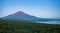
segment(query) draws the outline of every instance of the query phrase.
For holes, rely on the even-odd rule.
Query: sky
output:
[[[22,11],[30,15],[31,15],[41,18],[60,18],[60,0],[0,0],[0,18],[3,17],[4,17],[17,12],[20,11]]]

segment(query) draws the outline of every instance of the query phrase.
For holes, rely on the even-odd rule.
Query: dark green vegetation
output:
[[[24,22],[26,23],[22,22],[10,21],[0,20],[0,33],[60,33],[60,25],[56,24],[55,25],[51,24],[47,24],[37,23],[32,23]]]

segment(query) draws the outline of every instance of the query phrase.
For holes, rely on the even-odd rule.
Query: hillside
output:
[[[47,24],[37,23],[29,23],[25,21],[26,22],[17,21],[19,22],[15,21],[9,21],[1,20],[0,18],[0,33],[60,33],[60,25],[56,24],[55,25],[51,24]]]

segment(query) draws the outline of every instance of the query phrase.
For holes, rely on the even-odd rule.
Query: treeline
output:
[[[26,22],[22,22],[18,21],[19,22],[15,21],[12,21],[0,20],[0,33],[60,33],[60,25],[56,24],[48,24],[36,23],[31,23],[24,21]]]

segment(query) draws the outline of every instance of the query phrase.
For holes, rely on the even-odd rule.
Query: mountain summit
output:
[[[11,14],[12,16],[17,15],[28,15],[26,13],[22,11],[19,11],[13,14]]]
[[[14,13],[14,15],[19,14],[26,15],[26,13],[22,11],[17,11],[19,12]]]

